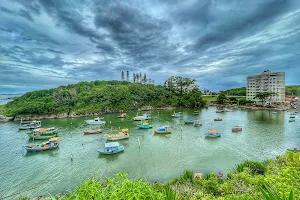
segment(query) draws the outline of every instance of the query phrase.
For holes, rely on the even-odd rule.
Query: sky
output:
[[[259,74],[265,70],[280,71],[286,72],[286,85],[300,84],[299,78],[300,70],[300,0],[294,0],[154,0],[9,0],[0,0],[0,93],[24,92],[55,87],[84,81],[121,79],[121,71],[140,72],[145,73],[158,84],[162,84],[169,76],[182,76],[195,79],[200,87],[216,91],[246,85],[246,76]]]

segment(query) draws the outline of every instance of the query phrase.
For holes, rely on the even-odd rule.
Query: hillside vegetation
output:
[[[85,113],[114,112],[122,110],[133,110],[138,109],[144,106],[163,107],[169,106],[178,107],[186,107],[191,108],[203,106],[204,102],[201,97],[201,93],[197,85],[195,85],[195,80],[179,77],[171,77],[165,86],[157,86],[150,84],[132,83],[125,81],[104,81],[82,82],[66,86],[62,86],[54,89],[29,92],[20,97],[15,98],[14,100],[6,104],[5,108],[6,114],[10,116],[25,115],[55,114],[62,113],[69,113],[74,112],[78,114]]]
[[[286,86],[286,94],[289,95],[294,95],[300,97],[300,85],[294,85],[292,86]]]
[[[93,199],[132,199],[136,200],[141,199],[179,200],[188,199],[194,200],[198,199],[207,200],[211,200],[215,199],[222,200],[256,200],[260,199],[273,200],[282,200],[286,199],[293,200],[300,199],[300,153],[288,152],[284,155],[280,156],[273,160],[261,162],[246,161],[240,164],[224,178],[213,173],[205,175],[202,180],[198,177],[194,178],[193,173],[189,171],[185,171],[179,178],[176,178],[169,182],[163,183],[153,183],[143,180],[139,180],[135,181],[128,179],[126,174],[122,173],[116,174],[114,178],[109,178],[103,183],[95,179],[87,181],[78,187],[73,193],[64,195],[56,198],[62,200],[71,200],[80,199],[84,200]]]

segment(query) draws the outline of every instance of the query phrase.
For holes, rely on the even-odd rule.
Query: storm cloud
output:
[[[300,84],[297,75],[300,71],[299,63],[300,51],[300,2],[296,0],[202,0],[170,1],[156,0],[152,1],[138,0],[76,0],[72,1],[62,0],[15,0],[11,1],[3,1],[0,6],[0,91],[24,92],[36,89],[45,89],[83,81],[121,79],[121,71],[144,72],[158,84],[162,84],[164,80],[170,76],[184,76],[196,79],[201,88],[205,88],[217,91],[233,87],[245,86],[246,76],[260,73],[267,69],[274,71],[285,71],[287,85]]]

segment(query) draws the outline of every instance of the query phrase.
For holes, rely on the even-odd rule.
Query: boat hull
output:
[[[155,130],[154,129],[154,133],[157,134],[171,134],[171,131],[166,131],[162,132]]]
[[[54,137],[57,137],[57,134],[53,135],[49,136],[50,135],[46,136],[34,136],[30,135],[28,136],[32,139],[39,140],[47,140]]]
[[[98,148],[98,153],[104,155],[110,155],[119,153],[124,151],[124,147],[123,146],[119,146],[117,150],[115,151],[102,151],[104,150],[100,148],[99,150]]]
[[[102,129],[97,129],[99,130],[92,130],[84,131],[84,135],[95,134],[97,134],[102,133]]]
[[[32,146],[24,146],[25,150],[28,152],[39,152],[49,150],[58,148],[59,144],[56,144],[52,146],[38,147],[36,148]]]
[[[19,127],[19,130],[27,130],[39,128],[42,126],[40,124],[39,126],[25,127],[21,127],[23,126]]]

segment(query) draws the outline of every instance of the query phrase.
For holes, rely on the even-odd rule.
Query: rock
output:
[[[195,180],[196,178],[203,179],[204,177],[205,176],[201,173],[194,173],[194,176],[193,176]]]

